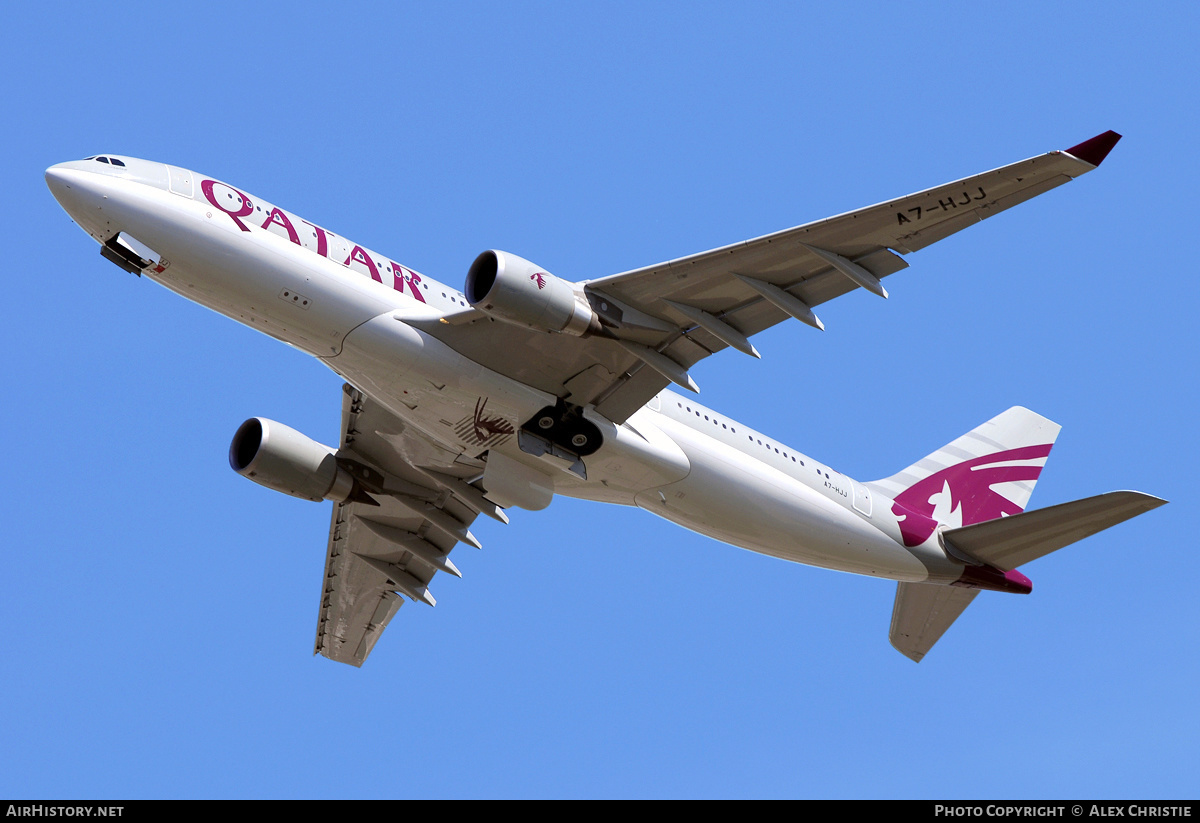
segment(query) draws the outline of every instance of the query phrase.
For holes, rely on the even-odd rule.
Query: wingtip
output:
[[[1099,166],[1115,146],[1122,136],[1114,131],[1110,130],[1065,150],[1067,153],[1094,166]]]
[[[889,634],[889,640],[894,649],[900,653],[905,657],[916,663],[920,663],[925,655],[925,652],[920,652],[903,644],[897,643],[898,637]],[[907,641],[907,637],[904,639]]]

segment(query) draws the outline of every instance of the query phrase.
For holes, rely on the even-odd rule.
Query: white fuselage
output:
[[[469,310],[464,294],[325,229],[227,185],[176,167],[121,157],[122,167],[92,159],[62,164],[47,171],[47,182],[62,205],[81,227],[102,244],[123,231],[162,257],[161,264],[142,272],[177,293],[309,353],[450,453],[477,456],[478,442],[466,440],[455,425],[484,396],[490,413],[519,425],[556,398],[479,365],[411,323]],[[618,427],[587,408],[584,416],[602,430],[603,446],[586,458],[587,480],[556,466],[548,469],[556,494],[640,507],[694,531],[746,549],[811,565],[910,582],[956,580],[963,569],[941,550],[936,534],[918,547],[904,547],[892,500],[784,445],[673,392],[664,391]],[[546,462],[519,450],[516,438],[494,447],[509,458],[546,471]]]

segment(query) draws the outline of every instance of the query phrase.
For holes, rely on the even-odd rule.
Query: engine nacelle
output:
[[[557,332],[579,336],[600,331],[600,322],[581,291],[572,284],[556,277],[523,258],[501,251],[489,250],[479,255],[471,266],[466,279],[465,294],[469,303],[475,308],[504,321],[548,332]]]
[[[335,450],[316,442],[288,426],[263,418],[253,418],[244,422],[237,431],[230,445],[229,460],[231,467],[239,474],[265,487],[296,497],[313,501],[330,500],[345,502],[354,490],[353,478],[336,463]]]

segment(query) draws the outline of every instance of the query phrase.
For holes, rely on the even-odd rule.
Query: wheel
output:
[[[565,430],[560,437],[558,442],[564,447],[583,457],[590,455],[600,448],[602,440],[602,436],[600,432],[592,423],[579,419],[564,423]]]

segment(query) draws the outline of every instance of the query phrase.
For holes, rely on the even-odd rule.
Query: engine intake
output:
[[[544,331],[581,336],[600,331],[600,322],[583,293],[575,285],[560,279],[522,258],[502,251],[488,250],[479,255],[469,269],[464,290],[468,301],[474,308],[503,321]]]
[[[330,500],[345,502],[354,492],[354,480],[336,461],[335,450],[316,442],[288,426],[263,418],[253,418],[244,422],[237,431],[230,445],[229,460],[231,467],[239,474],[265,487],[299,498],[313,501]]]

